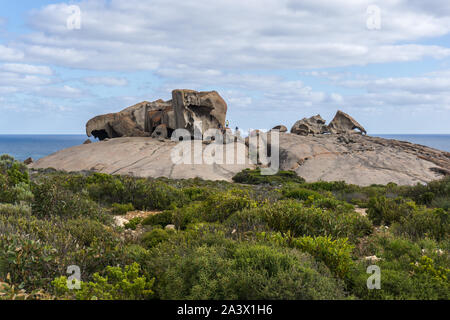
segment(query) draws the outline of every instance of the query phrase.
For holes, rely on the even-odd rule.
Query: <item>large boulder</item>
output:
[[[160,99],[152,102],[145,101],[127,108],[119,112],[102,115],[92,118],[86,125],[86,132],[89,137],[93,136],[101,140],[109,138],[126,137],[142,137],[151,136],[157,127],[164,124],[167,130],[168,137],[175,130],[180,128],[189,130],[194,136],[194,121],[202,121],[202,133],[211,128],[223,128],[225,122],[227,107],[225,102],[216,91],[206,92],[199,92],[191,90],[174,90],[172,94],[175,99],[166,101]]]
[[[175,116],[176,128],[187,129],[194,136],[194,122],[201,121],[202,125],[201,132],[203,133],[211,128],[223,128],[226,120],[227,105],[223,98],[215,91],[205,92],[199,92],[191,90],[174,90],[172,93],[173,108]]]
[[[107,138],[113,138],[126,136],[131,137],[136,136],[140,137],[149,136],[149,133],[145,131],[145,113],[148,106],[152,104],[146,101],[142,102],[127,108],[119,112],[96,116],[88,121],[86,125],[86,133],[88,137],[94,136],[96,138],[103,140]]]
[[[366,130],[353,118],[349,115],[339,110],[338,110],[334,118],[328,126],[329,133],[337,134],[356,133],[355,129],[357,129],[363,134],[367,134]]]
[[[296,122],[291,129],[291,133],[304,136],[309,135],[323,134],[328,132],[328,127],[325,125],[326,121],[319,115],[308,118],[304,118]]]

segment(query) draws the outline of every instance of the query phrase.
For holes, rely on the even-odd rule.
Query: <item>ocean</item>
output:
[[[81,144],[87,139],[87,135],[0,135],[0,154],[8,154],[14,157],[18,160],[22,161],[30,157],[36,160],[66,148]],[[423,145],[450,152],[450,135],[399,135],[395,134],[389,135],[383,134],[373,135],[385,138],[406,141]]]
[[[63,149],[82,144],[88,137],[85,135],[0,135],[0,155],[5,154],[9,154],[18,160],[22,161],[30,157],[34,160],[36,160],[56,152]]]

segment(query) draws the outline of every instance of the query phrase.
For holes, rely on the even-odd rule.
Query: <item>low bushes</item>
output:
[[[343,299],[449,299],[449,258],[448,179],[412,187],[391,184],[361,187],[340,182],[324,182],[306,183],[292,173],[282,173],[271,179],[256,172],[244,172],[242,182],[257,184],[239,185],[222,181],[149,179],[91,173],[64,173],[53,170],[42,170],[28,175],[26,168],[9,157],[0,157],[0,297],[36,299],[52,298],[71,299]],[[162,211],[144,218],[134,218],[125,225],[125,229],[135,229],[141,224],[137,233],[114,226],[112,214],[123,214],[134,209]],[[64,277],[68,265],[78,265],[82,273],[82,290],[68,291]],[[366,269],[371,263],[381,267],[381,290],[368,290]],[[367,218],[356,212],[351,202],[369,208]],[[175,224],[176,231],[163,229],[169,224]]]
[[[34,196],[34,200],[32,203],[32,208],[33,214],[39,217],[43,217],[60,216],[68,218],[89,217],[100,219],[103,214],[104,217],[104,210],[86,196],[82,194],[75,194],[69,190],[60,187],[60,186],[53,184],[51,180],[48,180],[38,184],[34,183],[32,185],[32,189]]]
[[[270,246],[246,244],[236,244],[224,247],[218,244],[212,245],[201,245],[193,247],[184,245],[176,247],[168,241],[152,253],[151,265],[165,270],[157,280],[155,290],[159,293],[158,298],[165,299],[328,299],[344,299],[344,294],[341,283],[329,276],[327,269],[316,264],[309,255],[301,253],[293,249],[279,248]],[[160,255],[161,250],[167,253]]]
[[[364,299],[450,299],[450,283],[447,278],[450,276],[449,257],[444,250],[445,243],[428,240],[422,240],[415,242],[405,238],[394,236],[388,233],[374,235],[368,239],[368,250],[366,254],[375,255],[379,260],[376,264],[381,270],[381,288],[377,290],[368,290],[366,284],[367,278],[366,267],[375,262],[361,261],[350,271],[349,289],[357,296]]]
[[[98,273],[94,273],[92,281],[80,283],[80,290],[69,290],[67,283],[67,277],[60,277],[55,279],[51,284],[54,286],[55,294],[61,298],[75,298],[78,300],[147,300],[153,297],[152,287],[155,279],[147,279],[145,275],[141,275],[141,268],[139,264],[134,263],[130,265],[123,268],[107,266],[104,272],[104,277]]]
[[[116,215],[124,215],[128,213],[129,212],[134,211],[134,208],[132,204],[131,203],[125,204],[112,203],[112,213]]]
[[[449,217],[450,213],[440,208],[438,209],[432,209],[422,208],[414,211],[409,215],[401,218],[399,222],[393,225],[393,232],[398,235],[402,235],[413,239],[417,239],[429,237],[438,240],[448,239],[450,235],[450,228]]]
[[[290,182],[294,182],[301,183],[305,181],[303,178],[298,176],[294,171],[279,171],[274,175],[261,175],[261,170],[258,168],[254,170],[246,169],[238,173],[232,178],[234,182],[240,183],[257,185],[258,184],[269,184],[273,185],[276,184],[280,184]]]
[[[201,210],[202,217],[204,221],[213,222],[218,221],[222,222],[228,218],[233,213],[244,209],[251,208],[255,208],[257,205],[255,201],[251,200],[249,196],[245,191],[239,190],[231,190],[224,193],[216,193],[209,196],[203,203]]]
[[[389,225],[395,222],[399,222],[403,218],[409,216],[412,212],[416,210],[416,206],[414,202],[405,200],[401,198],[390,199],[383,196],[375,197],[370,199],[368,206],[368,216],[374,223],[378,225],[383,224]]]
[[[282,200],[272,204],[266,205],[259,208],[254,208],[256,214],[260,214],[271,229],[285,233],[290,231],[293,236],[301,236],[305,235],[312,236],[321,236],[346,237],[353,239],[364,236],[371,233],[372,229],[372,225],[368,219],[355,212],[346,213],[342,213],[311,207],[306,207],[300,202],[293,200]]]

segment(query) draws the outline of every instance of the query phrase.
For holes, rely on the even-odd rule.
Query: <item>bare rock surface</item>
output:
[[[446,174],[450,174],[450,153],[412,143],[354,134],[344,135],[332,135],[303,136],[287,133],[280,133],[280,170],[293,170],[308,181],[343,181],[354,184],[363,185],[395,183],[402,185],[422,183],[441,178]],[[248,150],[244,144],[247,160],[245,164],[174,164],[171,157],[171,151],[178,143],[167,140],[162,141],[146,137],[124,137],[65,149],[30,164],[30,168],[53,168],[66,171],[79,171],[88,170],[112,174],[119,174],[143,177],[166,177],[175,179],[192,178],[198,177],[210,180],[225,180],[230,181],[233,176],[245,168],[254,168],[252,164],[248,163]],[[212,145],[199,142],[202,149]]]
[[[32,168],[52,168],[69,172],[86,170],[110,174],[117,174],[141,177],[166,177],[174,179],[185,179],[199,177],[208,180],[223,180],[230,181],[233,176],[244,169],[254,167],[248,163],[244,164],[182,164],[173,164],[171,153],[177,142],[166,140],[162,141],[145,137],[123,137],[86,145],[81,145],[62,150],[39,160],[29,166]],[[206,148],[207,146],[198,141],[200,147]]]
[[[360,185],[385,184],[392,182],[402,185],[410,185],[418,183],[425,183],[432,180],[442,178],[444,174],[450,174],[450,153],[423,146],[401,141],[351,134],[346,137],[341,135],[300,136],[293,134],[280,134],[280,168],[286,170],[295,170],[297,174],[310,182],[315,181],[345,181],[349,183]]]

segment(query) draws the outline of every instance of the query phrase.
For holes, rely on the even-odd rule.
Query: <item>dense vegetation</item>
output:
[[[191,180],[143,179],[94,173],[63,173],[50,170],[28,172],[25,166],[7,155],[0,158],[0,299],[359,299],[448,299],[450,295],[449,232],[450,178],[412,187],[394,185],[361,187],[340,182],[307,183],[293,172],[281,172],[276,176],[262,177],[258,170],[241,172],[234,179],[236,183]],[[368,290],[366,268],[372,264],[379,266],[381,271],[381,289]],[[134,210],[155,211],[146,217],[134,217],[123,227],[115,226],[114,217]],[[67,281],[67,266],[77,265],[81,272],[80,290],[70,290]],[[363,214],[360,208],[367,208],[367,215]]]

